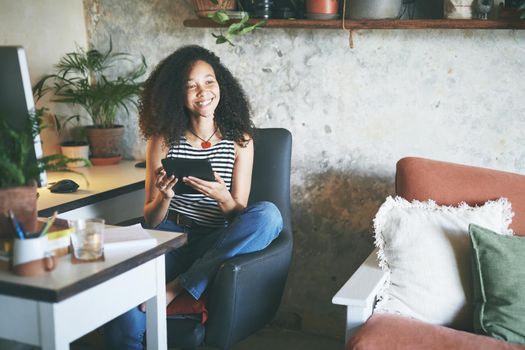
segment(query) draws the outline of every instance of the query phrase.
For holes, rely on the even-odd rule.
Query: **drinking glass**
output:
[[[71,235],[71,239],[74,257],[79,260],[86,261],[93,261],[102,257],[103,253],[104,219],[94,218],[90,219],[85,219],[69,220],[69,224],[73,231]]]

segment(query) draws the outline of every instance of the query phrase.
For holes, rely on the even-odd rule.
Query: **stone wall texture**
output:
[[[292,199],[295,251],[284,299],[276,323],[280,326],[343,338],[345,309],[330,304],[332,296],[372,250],[371,225],[375,213],[386,196],[394,192],[395,162],[405,156],[418,156],[493,168],[521,173],[525,173],[525,105],[523,95],[525,88],[525,31],[499,30],[361,30],[354,33],[354,48],[349,48],[349,32],[341,30],[304,30],[264,29],[239,39],[235,46],[216,45],[210,29],[184,28],[182,21],[195,16],[190,0],[84,0],[89,43],[96,47],[106,47],[110,35],[116,50],[144,54],[151,68],[178,47],[188,44],[199,44],[216,52],[241,82],[251,101],[255,124],[259,127],[284,127],[292,132],[294,139],[292,167]],[[136,114],[126,124],[126,158],[145,158],[145,144],[139,135]]]

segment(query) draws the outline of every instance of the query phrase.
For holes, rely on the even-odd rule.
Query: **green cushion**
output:
[[[501,235],[471,223],[469,230],[472,246],[472,263],[475,307],[474,318],[474,328],[478,333],[515,343],[525,344],[525,271],[523,264],[525,253],[525,237]]]

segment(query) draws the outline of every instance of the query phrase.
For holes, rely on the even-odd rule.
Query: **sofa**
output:
[[[332,299],[332,303],[347,306],[346,329],[346,349],[464,349],[518,349],[525,350],[525,346],[473,333],[472,329],[461,330],[442,325],[429,323],[404,315],[375,312],[378,292],[383,288],[388,274],[378,266],[377,247]],[[480,206],[488,201],[503,197],[510,201],[514,215],[510,227],[516,235],[525,236],[525,176],[507,172],[415,157],[408,157],[397,161],[395,183],[397,195],[409,201],[425,201],[431,199],[438,205],[456,206],[463,201],[470,206]]]

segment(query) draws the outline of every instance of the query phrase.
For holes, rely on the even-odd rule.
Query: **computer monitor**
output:
[[[9,126],[15,130],[21,130],[25,128],[30,121],[29,116],[34,113],[35,107],[26,56],[24,48],[20,46],[0,46],[0,111],[4,116]],[[34,162],[43,156],[40,134],[34,138],[34,145],[29,160]],[[47,183],[47,177],[44,170],[37,181],[39,186],[45,186]]]

